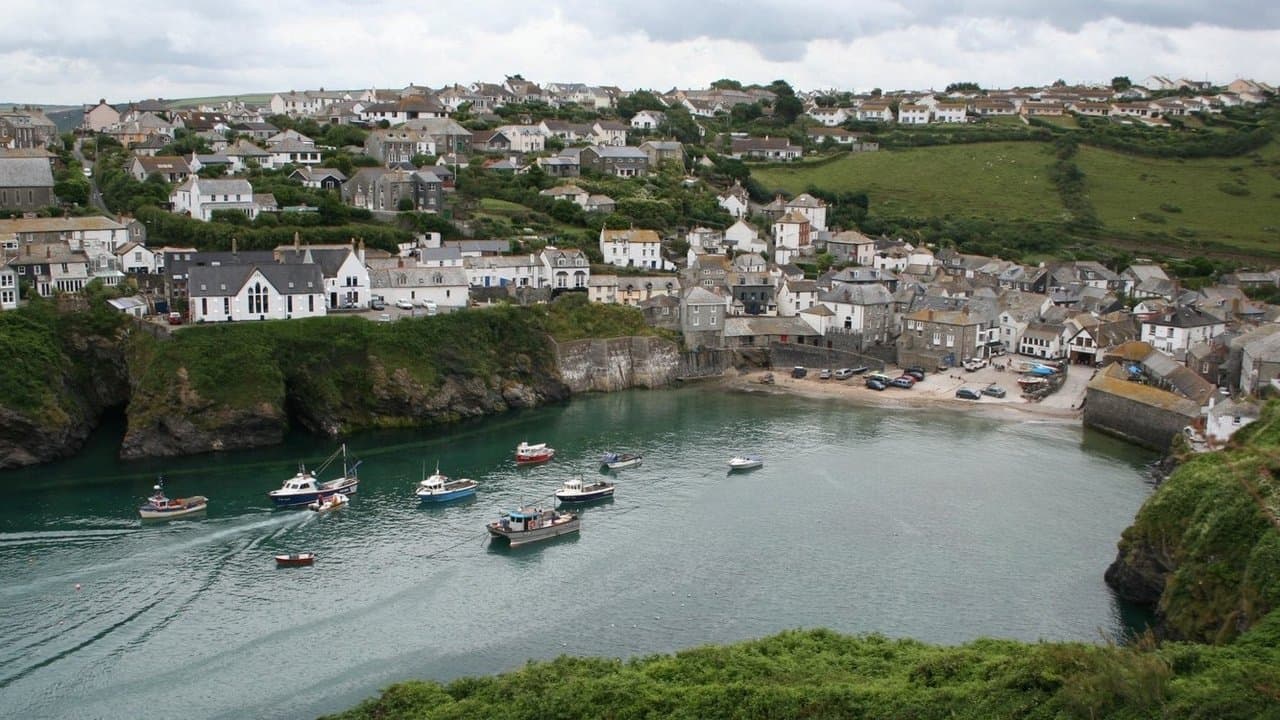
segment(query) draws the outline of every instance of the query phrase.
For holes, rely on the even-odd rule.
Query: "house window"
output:
[[[261,283],[256,283],[249,291],[249,310],[250,314],[266,314],[269,310],[269,293],[267,288],[262,286]]]
[[[308,312],[314,312],[314,305],[315,295],[308,295]]]
[[[288,313],[293,313],[293,297],[294,296],[290,295],[286,297],[286,309]]]
[[[223,312],[225,315],[230,316],[230,298],[224,296],[223,303]]]
[[[207,298],[201,298],[201,315],[204,316],[208,315]]]

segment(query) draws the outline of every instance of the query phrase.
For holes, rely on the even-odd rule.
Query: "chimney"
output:
[[[362,237],[358,242],[358,259],[362,265],[365,263],[365,244]]]

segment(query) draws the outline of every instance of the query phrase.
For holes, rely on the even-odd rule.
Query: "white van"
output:
[[[436,302],[429,300],[423,301],[423,306],[426,310],[426,314],[429,316],[433,316],[438,314],[438,307]]]

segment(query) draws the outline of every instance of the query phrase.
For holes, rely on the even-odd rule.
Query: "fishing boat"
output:
[[[764,462],[762,455],[748,454],[733,457],[727,463],[730,470],[743,470],[757,468],[762,466]]]
[[[308,509],[316,512],[323,513],[338,509],[346,506],[349,502],[349,496],[339,493],[335,493],[324,498],[312,502],[307,505]]]
[[[475,494],[478,483],[474,480],[463,478],[454,480],[441,473],[437,464],[435,473],[420,481],[415,494],[423,502],[445,502],[472,496]]]
[[[340,448],[327,458],[315,472],[308,471],[304,465],[300,464],[298,473],[284,482],[280,489],[267,492],[269,497],[277,507],[304,506],[335,494],[349,495],[356,492],[358,488],[357,469],[360,463],[348,464],[347,447],[344,443]],[[342,459],[342,474],[337,478],[322,482],[318,478],[340,455]]]
[[[274,556],[278,567],[301,566],[308,566],[313,564],[316,556],[312,553],[297,553],[295,554],[282,554]]]
[[[547,539],[578,531],[580,527],[580,517],[574,513],[562,513],[558,511],[525,507],[503,513],[498,520],[487,524],[488,531],[493,538],[505,538],[512,547]]]
[[[1023,391],[1030,391],[1039,389],[1045,387],[1048,383],[1047,378],[1033,375],[1024,375],[1017,380],[1018,384]]]
[[[153,489],[153,494],[148,498],[147,503],[139,508],[140,517],[144,520],[165,520],[186,517],[204,512],[207,508],[207,498],[203,496],[197,496],[169,499],[163,491],[163,478],[160,478]]]
[[[638,466],[642,463],[642,456],[637,453],[621,453],[609,452],[604,454],[601,460],[601,465],[610,470],[616,470]]]
[[[522,465],[538,464],[547,462],[555,456],[555,449],[548,447],[545,443],[531,444],[522,441],[518,446],[515,453],[515,459],[517,464]]]
[[[615,485],[604,480],[587,483],[580,479],[571,479],[564,482],[562,488],[555,491],[554,496],[561,502],[586,502],[614,496]]]

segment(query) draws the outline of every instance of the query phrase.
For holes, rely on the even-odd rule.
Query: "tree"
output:
[[[701,142],[701,132],[697,123],[689,113],[687,109],[681,106],[674,106],[666,111],[666,119],[661,129],[682,143],[695,144]]]
[[[1117,92],[1122,92],[1132,87],[1134,85],[1128,76],[1117,76],[1112,78],[1110,85],[1113,90]]]
[[[403,212],[412,211],[414,208],[414,203],[412,199],[407,197],[404,197],[399,200],[397,204],[397,211]]]
[[[711,83],[712,88],[724,90],[742,90],[743,86],[741,82],[726,78],[722,78]]]
[[[776,97],[773,107],[775,117],[783,124],[790,125],[804,110],[803,102],[795,95],[794,91],[788,83],[782,80],[776,80],[769,85],[768,89],[775,93]]]
[[[962,82],[955,82],[947,85],[944,92],[948,93],[955,92],[967,92],[978,93],[983,91],[977,82],[964,81]]]
[[[1060,78],[1052,82],[1052,87],[1056,87],[1060,88],[1066,86],[1066,81]]]
[[[642,110],[664,111],[666,107],[653,93],[645,90],[637,90],[630,95],[618,100],[617,109],[619,116],[624,120],[629,120],[637,113]]]

